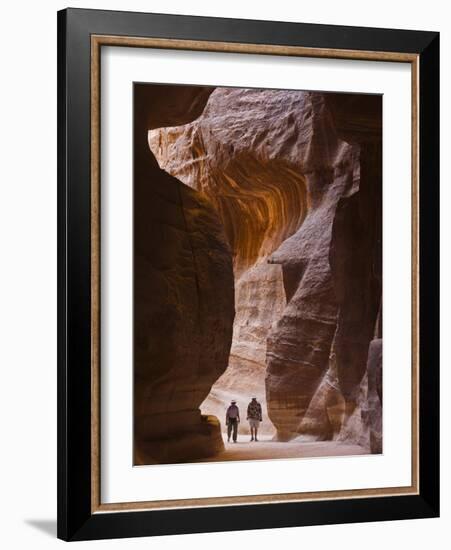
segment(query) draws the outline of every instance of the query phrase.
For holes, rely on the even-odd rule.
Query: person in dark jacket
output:
[[[262,409],[261,404],[257,401],[256,397],[253,397],[247,408],[247,419],[249,422],[251,434],[251,441],[258,441],[257,436],[259,425],[262,420]]]
[[[227,440],[229,443],[231,435],[235,444],[237,440],[238,426],[240,421],[239,410],[235,400],[232,400],[230,405],[227,410],[226,415],[227,434],[228,438]]]

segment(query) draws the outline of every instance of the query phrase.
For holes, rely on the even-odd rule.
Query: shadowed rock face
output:
[[[367,143],[381,143],[382,135],[382,97],[378,95],[352,94],[340,93],[326,93],[324,98],[328,111],[332,114],[336,130],[340,138],[349,143],[353,143],[361,145]]]
[[[381,413],[364,418],[373,394],[371,383],[376,360],[371,358],[377,348],[380,376],[382,372],[382,339],[371,343],[372,338],[382,338],[382,97],[357,95],[343,99],[337,94],[326,95],[326,102],[333,117],[337,133],[348,142],[358,144],[360,151],[360,178],[358,191],[340,200],[334,222],[330,259],[334,282],[334,287],[339,307],[337,326],[332,353],[336,356],[337,370],[341,391],[345,399],[345,406],[341,439],[359,440],[360,444],[367,446],[373,452],[381,452]],[[352,426],[357,416],[362,425],[360,436]],[[380,439],[378,444],[374,443],[375,437]]]
[[[355,401],[359,383],[365,372],[369,343],[377,332],[376,323],[381,301],[381,192],[381,165],[380,150],[377,146],[363,145],[361,152],[361,166],[359,190],[348,197],[340,198],[334,220],[330,256],[330,261],[333,277],[335,294],[339,305],[339,314],[334,348],[337,358],[337,364],[341,390],[349,403]]]
[[[269,420],[263,428],[269,431],[275,426],[277,439],[337,439],[355,442],[376,449],[370,442],[372,416],[365,413],[369,406],[369,344],[381,331],[381,99],[376,96],[360,96],[267,90],[247,90],[222,88],[212,93],[202,114],[191,123],[171,128],[163,128],[149,133],[150,147],[165,170],[201,194],[217,213],[232,251],[235,282],[235,318],[229,368],[214,385],[201,409],[222,416],[227,402],[234,396],[241,407],[246,406],[249,392],[255,394],[267,409]]]
[[[135,123],[141,127],[144,131],[162,127],[175,126],[188,123],[197,118],[202,114],[208,99],[215,87],[207,87],[179,85],[155,85],[135,84],[134,91],[134,103]]]
[[[368,436],[370,447],[372,453],[382,453],[383,446],[382,443],[382,405],[383,401],[382,380],[382,339],[374,339],[369,346],[367,369],[368,387],[368,397],[366,403],[366,407],[361,407],[364,411],[363,418],[364,423],[369,432]]]
[[[360,384],[358,393],[356,397],[356,406],[343,426],[338,438],[339,441],[353,441],[366,448],[372,453],[382,453],[382,339],[375,339],[370,342],[365,373]]]
[[[165,103],[165,87],[152,87],[152,93],[136,94],[135,131],[134,219],[134,406],[135,464],[187,461],[212,455],[224,449],[218,421],[215,417],[201,416],[199,406],[211,390],[211,386],[226,368],[230,350],[234,312],[234,286],[231,254],[218,216],[213,207],[195,191],[160,169],[148,146],[147,139],[148,126],[156,124],[152,115],[159,124],[177,123],[179,111],[183,116],[180,122],[185,122],[189,112],[193,118],[200,113],[209,94],[198,88],[176,87],[180,95],[171,92],[169,104]],[[178,106],[175,112],[172,101]]]

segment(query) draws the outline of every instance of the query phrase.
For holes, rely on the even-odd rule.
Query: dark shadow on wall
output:
[[[201,415],[199,406],[208,394],[212,385],[226,368],[230,351],[234,313],[234,296],[232,258],[219,218],[213,208],[201,195],[161,169],[148,146],[148,129],[182,123],[195,119],[202,111],[213,88],[189,86],[168,86],[135,84],[134,91],[134,352],[134,464],[177,463],[207,457],[224,449],[217,417]]]

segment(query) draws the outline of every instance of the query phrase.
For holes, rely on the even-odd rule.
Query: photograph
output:
[[[2,547],[8,550],[53,550],[67,542],[83,542],[82,550],[210,550],[361,549],[442,550],[451,538],[451,402],[447,394],[451,385],[451,153],[451,28],[445,1],[398,3],[382,0],[373,5],[356,0],[312,2],[251,2],[91,0],[25,2],[3,4],[2,125],[1,275],[2,455]]]
[[[268,89],[133,82],[133,450],[134,466],[207,462],[244,461],[381,454],[383,450],[382,339],[382,131],[383,95],[285,89]]]

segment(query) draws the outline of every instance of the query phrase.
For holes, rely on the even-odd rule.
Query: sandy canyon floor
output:
[[[225,444],[225,451],[207,459],[200,460],[197,462],[216,462],[246,460],[255,460],[262,459],[264,460],[275,459],[344,456],[361,455],[368,454],[367,450],[360,446],[332,441],[316,442],[301,442],[297,441],[283,442],[272,441],[271,436],[263,435],[260,437],[258,442],[250,442],[250,437],[247,435],[238,436],[237,443],[227,442],[227,436],[223,433],[223,437]]]

